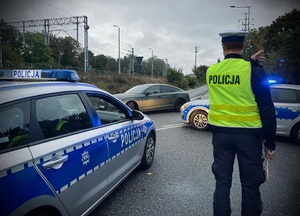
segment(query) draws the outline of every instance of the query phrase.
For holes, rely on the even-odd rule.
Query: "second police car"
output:
[[[276,111],[277,129],[276,135],[282,136],[291,137],[298,144],[300,144],[300,85],[279,84],[275,84],[270,86],[271,90],[272,99],[274,103]],[[190,125],[194,128],[198,130],[208,130],[208,120],[207,118],[209,110],[209,99],[198,99],[184,104],[181,108],[181,117],[182,121]]]
[[[156,131],[154,123],[149,117],[138,111],[132,110],[114,96],[92,85],[78,82],[79,78],[75,71],[63,70],[1,70],[0,75],[0,166],[0,215],[87,215],[102,201],[137,167],[149,168],[153,162],[156,143]],[[15,81],[23,77],[31,82]],[[41,82],[41,80],[45,79],[54,81]],[[32,78],[38,81],[33,83]]]

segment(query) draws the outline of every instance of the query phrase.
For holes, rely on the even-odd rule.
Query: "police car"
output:
[[[272,99],[274,103],[276,111],[277,129],[276,135],[282,136],[291,137],[298,144],[300,144],[300,85],[279,84],[275,84],[270,86],[271,90]],[[208,120],[207,116],[209,111],[209,99],[199,99],[184,104],[181,108],[181,117],[182,121],[190,125],[197,130],[204,131],[208,129]]]
[[[67,70],[0,70],[0,196],[0,215],[87,215],[102,201],[137,167],[149,168],[153,162],[156,144],[156,131],[154,123],[148,116],[138,111],[132,110],[114,96],[92,85],[78,82],[79,78],[75,71]],[[23,78],[27,81],[19,81]]]

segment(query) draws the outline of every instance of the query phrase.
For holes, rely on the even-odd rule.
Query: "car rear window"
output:
[[[272,98],[273,102],[282,103],[300,103],[298,94],[297,96],[297,91],[292,89],[273,88],[272,88],[271,91]]]

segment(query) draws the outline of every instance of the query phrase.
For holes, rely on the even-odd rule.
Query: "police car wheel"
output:
[[[181,99],[177,99],[179,100],[176,100],[174,107],[174,111],[176,112],[180,112],[180,109],[183,104],[185,104],[185,100]]]
[[[154,134],[150,133],[148,137],[146,143],[144,150],[143,156],[142,159],[140,166],[142,169],[146,169],[150,167],[152,164],[154,157],[156,143],[155,139]]]
[[[207,113],[203,111],[194,111],[191,116],[190,118],[190,122],[193,128],[197,130],[204,131],[208,129],[208,122]]]
[[[296,144],[300,145],[300,124],[299,124],[295,126],[292,133],[293,140],[297,143]]]
[[[132,101],[128,102],[125,104],[133,110],[138,110],[138,107],[136,103]]]

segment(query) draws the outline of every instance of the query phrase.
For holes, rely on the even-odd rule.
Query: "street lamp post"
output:
[[[197,69],[197,54],[199,50],[199,47],[197,46],[195,46],[195,73]]]
[[[245,27],[244,31],[248,31],[249,33],[250,27],[250,8],[253,6],[229,6],[232,8],[248,8],[248,14],[247,12],[248,15],[246,20]]]
[[[152,48],[148,48],[152,51],[152,58],[151,71],[151,75],[153,78],[153,70],[154,66],[153,57],[153,49]]]
[[[128,46],[131,48],[131,51],[128,52],[131,52],[131,61],[129,62],[131,62],[130,66],[131,70],[131,73],[133,76],[134,72],[134,48],[131,47],[131,45]]]
[[[118,28],[118,66],[119,64],[118,70],[120,76],[121,73],[121,65],[120,50],[120,27],[116,25],[113,25],[113,26]]]
[[[164,61],[164,66],[162,74],[162,76],[164,76],[168,66],[168,59],[163,59]]]

